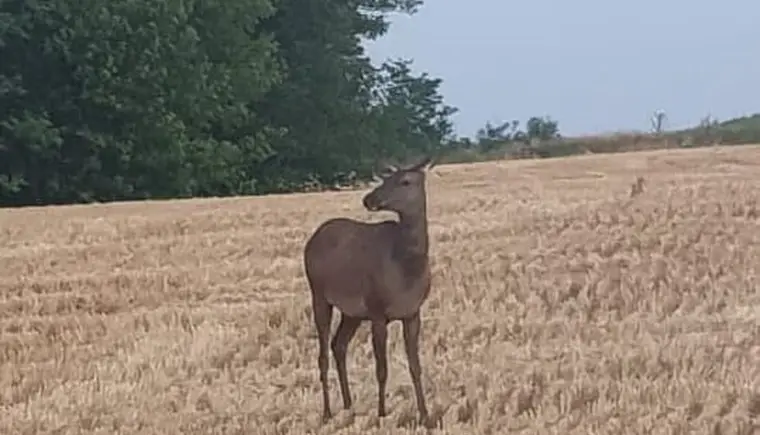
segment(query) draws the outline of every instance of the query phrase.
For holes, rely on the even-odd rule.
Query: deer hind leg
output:
[[[330,407],[328,377],[329,361],[329,335],[333,311],[333,307],[327,303],[324,299],[314,297],[313,302],[313,313],[319,341],[319,352],[318,361],[320,380],[323,392],[323,414],[322,418],[323,422],[326,422],[332,417]]]
[[[348,346],[355,334],[362,320],[342,314],[340,323],[331,343],[332,350],[335,361],[340,384],[341,392],[345,409],[351,408],[352,403],[347,374],[347,368],[346,363]]]
[[[387,363],[387,320],[376,320],[372,319],[372,336],[373,348],[376,365],[376,375],[378,386],[378,416],[382,417],[386,416],[385,399],[385,393],[388,374]]]
[[[419,357],[419,337],[421,325],[421,321],[419,312],[412,317],[403,320],[403,336],[408,362],[409,369],[413,384],[420,418],[420,423],[429,428],[434,424],[429,418],[422,386],[421,377],[421,367]]]

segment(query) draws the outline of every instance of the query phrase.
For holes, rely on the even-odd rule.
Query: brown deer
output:
[[[328,379],[328,345],[333,351],[344,407],[350,410],[352,403],[347,376],[346,359],[348,346],[362,321],[370,321],[378,387],[378,417],[386,416],[385,397],[387,374],[387,327],[390,321],[400,320],[403,325],[403,337],[421,424],[431,428],[434,423],[429,419],[421,381],[421,369],[419,357],[420,307],[430,294],[431,278],[428,257],[428,235],[425,180],[426,172],[435,164],[429,157],[409,167],[398,169],[389,165],[390,171],[382,176],[382,183],[363,198],[363,206],[370,211],[391,211],[398,214],[399,220],[388,220],[377,223],[362,222],[346,218],[330,219],[319,226],[305,245],[304,254],[305,271],[312,295],[313,314],[319,341],[318,364],[323,393],[323,423],[331,419]],[[329,338],[333,307],[341,312],[340,325],[330,342]]]
[[[641,194],[644,192],[645,180],[645,178],[641,176],[637,176],[635,183],[631,184],[630,195],[628,195],[632,198]]]

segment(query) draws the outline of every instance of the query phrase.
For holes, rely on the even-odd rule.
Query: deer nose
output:
[[[375,211],[379,209],[379,205],[375,199],[373,195],[369,194],[365,196],[364,197],[362,201],[362,202],[365,208],[370,211]]]

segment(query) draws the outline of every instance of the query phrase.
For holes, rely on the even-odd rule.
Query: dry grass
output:
[[[435,291],[425,307],[422,343],[426,390],[433,413],[441,417],[444,434],[538,433],[676,434],[681,433],[747,434],[760,429],[760,209],[760,146],[586,156],[550,161],[522,161],[438,167],[441,176],[428,179]],[[301,262],[302,243],[322,220],[335,215],[370,218],[360,207],[361,192],[0,211],[0,433],[263,433],[414,433],[416,410],[397,323],[390,330],[389,418],[376,419],[376,382],[366,324],[350,348],[349,368],[356,413],[341,411],[327,427],[319,427],[321,407],[316,362],[316,341]],[[330,371],[334,410],[340,409],[334,365]],[[631,198],[630,190],[638,175],[646,178],[646,188]]]

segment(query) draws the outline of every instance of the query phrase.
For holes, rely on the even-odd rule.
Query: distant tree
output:
[[[666,113],[662,110],[656,110],[653,114],[650,120],[651,124],[652,132],[659,135],[663,131],[667,117]]]
[[[560,138],[561,136],[559,131],[558,122],[548,117],[531,117],[526,123],[526,139],[531,142],[537,142]]]
[[[477,132],[476,137],[481,148],[485,151],[489,151],[513,142],[522,142],[525,138],[525,133],[519,129],[519,121],[513,120],[498,125],[494,125],[489,122]]]

